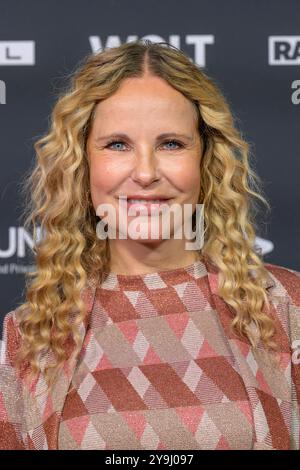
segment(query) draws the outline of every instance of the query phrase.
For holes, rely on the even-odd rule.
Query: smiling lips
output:
[[[151,198],[146,198],[120,197],[119,200],[121,205],[129,210],[132,207],[134,207],[136,211],[140,210],[145,211],[146,208],[148,212],[149,215],[154,210],[164,206],[167,204],[169,199],[167,198],[154,197],[150,199]]]
[[[139,193],[141,194],[124,195],[120,195],[119,198],[131,200],[133,199],[135,200],[142,201],[146,200],[147,201],[166,200],[170,199],[170,198],[162,194],[154,194],[147,193],[149,194],[145,194]]]

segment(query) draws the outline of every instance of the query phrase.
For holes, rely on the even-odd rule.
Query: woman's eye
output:
[[[175,140],[171,140],[164,143],[167,144],[174,144],[180,147],[182,147],[182,144],[179,142]]]
[[[109,148],[113,145],[118,144],[122,144],[120,145],[125,144],[121,141],[114,141],[110,142],[107,146]],[[117,150],[119,150],[118,147]]]
[[[174,144],[178,147],[174,150],[177,150],[177,148],[181,148],[182,146],[183,145],[179,142],[175,140],[172,140],[164,142],[164,145],[170,144]],[[118,144],[125,145],[124,142],[120,141],[112,141],[106,146],[109,148],[114,145]],[[119,151],[121,150],[120,147],[115,147],[115,149]],[[173,148],[169,148],[169,150],[173,150],[174,148],[173,146]]]

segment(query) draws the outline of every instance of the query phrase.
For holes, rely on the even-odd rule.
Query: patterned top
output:
[[[132,275],[122,275],[110,272],[97,290],[87,333],[63,408],[59,428],[58,449],[252,449],[254,437],[253,417],[246,389],[217,313],[208,302],[206,265],[200,260],[185,267],[148,274]]]

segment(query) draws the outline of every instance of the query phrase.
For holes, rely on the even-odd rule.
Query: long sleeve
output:
[[[3,331],[1,345],[0,368],[0,449],[5,450],[26,450],[22,436],[22,427],[23,421],[22,416],[24,416],[22,394],[22,387],[21,380],[18,378],[17,373],[13,366],[13,358],[19,345],[20,339],[20,335],[15,320],[15,314],[13,310],[4,316]]]
[[[295,450],[300,450],[300,273],[296,271],[291,271],[295,276],[294,280],[295,285],[291,286],[290,291],[293,294],[290,294],[289,311],[289,317],[291,340],[292,355],[291,368],[292,390],[292,427],[291,448]]]

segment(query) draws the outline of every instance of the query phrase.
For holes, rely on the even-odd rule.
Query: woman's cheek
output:
[[[172,175],[172,179],[174,183],[176,182],[178,188],[183,192],[189,194],[193,194],[198,188],[200,184],[199,166],[192,162],[185,164],[187,165],[182,165],[177,168],[173,168]]]

